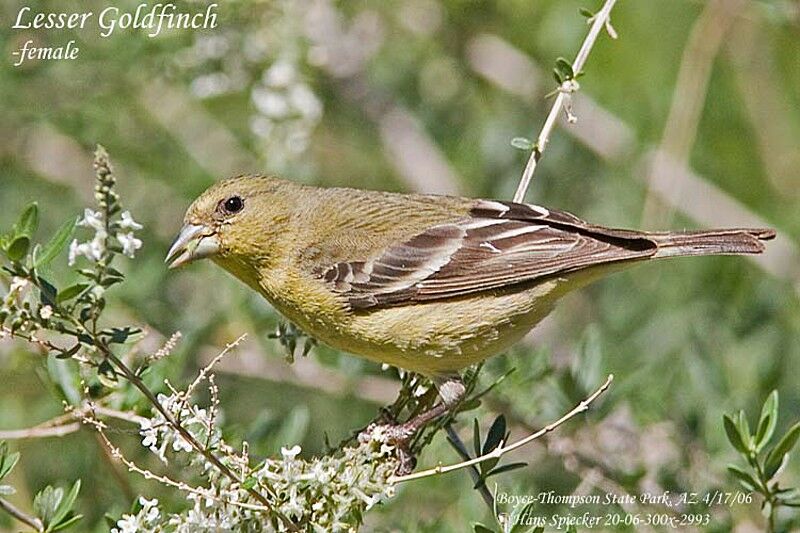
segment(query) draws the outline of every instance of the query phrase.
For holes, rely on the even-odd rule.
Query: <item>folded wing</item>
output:
[[[645,233],[606,228],[589,224],[566,212],[550,210],[531,205],[479,200],[466,218],[449,223],[433,226],[405,242],[389,247],[378,256],[364,261],[340,262],[318,272],[319,277],[332,284],[334,290],[344,296],[353,309],[366,309],[459,297],[476,292],[500,289],[611,262],[641,259],[655,255],[658,244]]]

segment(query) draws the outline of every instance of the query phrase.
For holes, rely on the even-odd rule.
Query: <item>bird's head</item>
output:
[[[276,178],[260,176],[240,176],[222,181],[209,188],[190,205],[184,218],[184,225],[167,254],[166,261],[171,269],[199,259],[212,258],[230,270],[232,265],[253,266],[261,261],[269,261],[276,238],[288,222],[287,190],[299,186]]]

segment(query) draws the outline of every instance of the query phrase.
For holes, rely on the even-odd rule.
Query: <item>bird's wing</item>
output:
[[[525,204],[478,200],[467,216],[454,222],[435,225],[404,242],[387,248],[378,256],[362,261],[340,262],[315,272],[337,292],[344,296],[353,309],[367,309],[457,297],[476,292],[503,288],[600,264],[649,257],[655,253],[657,245],[643,233],[591,225],[568,213]]]

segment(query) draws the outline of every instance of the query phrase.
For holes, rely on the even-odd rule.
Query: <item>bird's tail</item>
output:
[[[765,247],[762,241],[771,240],[777,235],[773,229],[734,228],[729,229],[660,233],[648,233],[648,237],[657,243],[658,247],[654,257],[658,258],[663,257],[707,255],[726,255],[755,254],[762,253]]]

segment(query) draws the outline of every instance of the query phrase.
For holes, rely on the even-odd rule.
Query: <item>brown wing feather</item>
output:
[[[434,226],[403,243],[388,248],[380,256],[363,261],[337,263],[319,274],[323,279],[333,284],[334,290],[342,294],[355,310],[457,297],[476,292],[497,289],[546,277],[561,274],[604,263],[648,257],[655,253],[658,245],[643,233],[602,227],[588,224],[571,214],[530,205],[481,200],[477,202],[468,217],[451,223]]]

